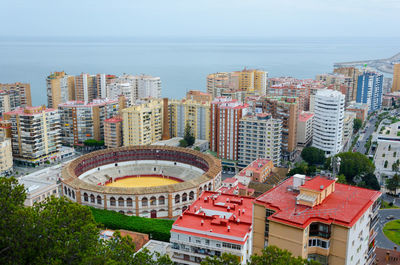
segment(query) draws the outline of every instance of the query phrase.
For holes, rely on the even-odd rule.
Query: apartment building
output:
[[[265,158],[272,161],[273,165],[278,166],[280,165],[281,154],[282,122],[281,120],[272,118],[272,114],[262,113],[252,114],[242,117],[239,122],[239,128],[238,159],[238,168],[244,168],[251,164],[255,160]]]
[[[313,134],[313,127],[314,113],[308,112],[304,112],[304,111],[299,114],[299,117],[297,123],[297,144],[301,146],[306,146],[311,142]]]
[[[341,74],[342,74],[346,77],[351,78],[352,88],[348,88],[353,92],[348,94],[348,100],[346,97],[346,101],[348,102],[356,100],[357,93],[358,87],[357,89],[358,83],[358,77],[361,73],[361,72],[358,68],[352,67],[340,67],[334,69],[334,73]]]
[[[104,120],[104,143],[107,148],[113,148],[122,146],[122,136],[122,118],[118,116],[117,116]]]
[[[163,118],[163,99],[150,99],[148,100],[142,100],[130,107],[122,110],[123,128],[123,142],[124,146],[139,145],[148,145],[160,140],[162,136]]]
[[[343,124],[343,132],[342,141],[343,151],[347,151],[351,145],[351,140],[353,135],[354,119],[356,118],[356,114],[353,112],[349,112],[345,111],[344,115]]]
[[[281,139],[282,147],[281,154],[284,159],[288,160],[292,159],[294,154],[297,143],[297,121],[299,113],[299,105],[298,98],[294,97],[261,97],[257,103],[256,107],[266,113],[271,113],[272,117],[276,119],[280,119],[282,122],[282,141]]]
[[[380,109],[382,105],[383,83],[383,75],[375,72],[369,72],[365,71],[365,72],[359,75],[358,77],[356,102],[366,104],[369,106],[369,113]]]
[[[197,101],[200,102],[211,102],[212,100],[212,95],[208,93],[196,90],[191,90],[186,93],[186,99],[191,100]]]
[[[13,111],[4,114],[4,118],[11,122],[11,136],[14,161],[27,165],[37,165],[49,160],[53,160],[57,158],[57,154],[61,146],[60,133],[60,115],[56,109],[48,109],[44,106],[34,107],[18,108]]]
[[[357,92],[353,90],[357,87],[357,84],[354,84],[355,80],[351,77],[345,75],[341,73],[331,73],[327,74],[320,74],[316,76],[316,80],[321,82],[329,89],[331,89],[339,91],[343,94],[345,95],[345,101],[347,107],[353,99],[353,95]]]
[[[10,103],[10,109],[13,110],[20,107],[30,107],[32,106],[31,93],[30,85],[29,83],[25,83],[15,82],[17,83],[7,84],[0,84],[0,90],[6,91],[9,95]]]
[[[113,79],[108,85],[107,83],[107,98],[112,99],[117,99],[121,96],[125,97],[127,107],[131,106],[136,100],[137,98],[137,91],[135,91],[135,82],[131,80],[127,79],[123,77]]]
[[[160,77],[155,77],[148,75],[138,75],[140,76],[136,76],[137,82],[138,99],[147,98],[161,98],[161,81]]]
[[[324,89],[317,92],[315,99],[315,112],[313,128],[313,137],[312,146],[320,149],[324,151],[327,157],[335,155],[342,150],[343,123],[344,119],[345,97],[341,92],[332,90]]]
[[[356,118],[360,119],[363,123],[367,118],[368,114],[368,110],[369,108],[367,104],[364,104],[352,102],[346,109],[347,112],[352,112],[356,114]]]
[[[266,95],[267,85],[268,73],[264,71],[256,69],[246,69],[246,68],[241,71],[227,72],[222,72],[210,74],[207,77],[207,92],[212,95],[213,98],[224,96],[224,93],[235,91],[243,91],[247,95]]]
[[[171,230],[171,259],[177,264],[200,264],[202,260],[209,256],[220,256],[224,253],[229,253],[235,255],[242,264],[246,264],[252,253],[252,204],[253,198],[244,196],[221,194],[217,192],[208,191],[204,191],[201,195],[174,223]]]
[[[11,173],[13,168],[13,167],[12,146],[10,138],[0,137],[0,177],[5,176]]]
[[[241,182],[243,183],[247,183],[248,184],[250,180],[251,181],[258,182],[262,183],[266,181],[268,177],[272,174],[272,170],[274,169],[274,164],[271,160],[263,158],[260,158],[255,160],[246,167],[241,170],[235,177],[237,179]],[[243,178],[248,178],[249,181],[245,181],[243,181]]]
[[[97,98],[97,84],[96,75],[91,75],[82,73],[82,74],[75,76],[75,100],[87,103],[92,101],[92,100]]]
[[[217,73],[209,74],[207,77],[207,93],[208,93],[213,96],[212,97],[212,98],[221,97],[223,91],[230,89],[230,73],[224,72],[219,72]]]
[[[249,105],[240,103],[239,101],[224,97],[220,97],[211,102],[210,119],[210,125],[211,129],[210,138],[210,149],[216,152],[219,158],[237,161],[238,157],[238,145],[239,123],[240,119],[247,114]]]
[[[380,206],[379,199],[381,192],[337,183],[336,180],[318,176],[314,178],[309,178],[303,175],[295,175],[274,188],[268,191],[254,200],[253,217],[253,253],[260,254],[265,246],[272,245],[288,250],[295,256],[318,261],[322,265],[332,264],[339,265],[343,264],[350,265],[373,264],[375,257],[375,238],[377,234],[379,218],[378,213]]]
[[[393,78],[391,92],[400,91],[400,63],[396,64],[394,64],[393,71]]]
[[[4,115],[3,114],[3,113],[11,111],[10,98],[10,96],[8,92],[3,90],[0,90],[0,116]]]
[[[192,100],[181,99],[183,100],[170,100],[168,104],[169,114],[169,121],[170,137],[184,137],[185,128],[188,123],[194,136],[197,139],[209,141],[210,133],[210,102],[205,101],[201,102]]]
[[[47,100],[47,104],[49,108],[58,108],[58,104],[64,103],[70,100],[75,100],[75,80],[74,76],[69,76],[63,71],[61,72],[56,72],[52,73],[46,78]]]
[[[78,101],[70,101],[60,104],[59,107],[61,118],[61,137],[63,145],[72,146],[78,146],[83,145],[86,140],[93,139],[99,141],[104,140],[104,121],[118,114],[119,108],[118,101],[109,99],[96,99],[89,103]]]

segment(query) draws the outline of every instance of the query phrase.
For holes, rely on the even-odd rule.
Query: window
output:
[[[95,203],[95,197],[92,193],[90,196],[90,201],[91,203]]]
[[[111,197],[110,200],[110,205],[112,206],[116,206],[116,199],[113,197]]]
[[[127,198],[126,203],[128,207],[131,206],[129,207],[133,206],[133,202],[131,198]]]
[[[147,205],[148,207],[148,200],[145,196],[143,199],[142,197],[142,206],[146,207]]]
[[[309,247],[320,247],[325,249],[329,248],[329,241],[327,241],[320,239],[309,239]]]
[[[164,196],[160,196],[159,199],[159,205],[164,205],[165,203],[165,197]]]
[[[156,196],[155,198],[154,196],[150,198],[150,205],[157,205],[157,201]]]
[[[175,203],[180,203],[180,196],[178,193],[175,197]]]
[[[88,194],[86,193],[84,193],[84,201],[87,202],[88,202]]]
[[[102,203],[102,199],[100,195],[98,195],[97,198],[97,204],[101,205]]]
[[[268,237],[269,233],[269,222],[268,217],[274,214],[275,212],[273,210],[267,209],[266,208],[265,224],[265,236]]]

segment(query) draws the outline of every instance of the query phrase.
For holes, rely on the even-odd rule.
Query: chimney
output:
[[[230,226],[227,227],[228,232],[230,232]]]
[[[228,206],[227,209],[228,212],[230,212],[230,206]]]
[[[239,208],[238,214],[240,217],[241,213],[240,209]]]
[[[169,117],[168,119],[169,113],[168,102],[168,98],[163,98],[163,118],[162,125],[163,123],[162,130],[162,140],[167,140],[171,138],[170,136],[169,127]]]
[[[394,251],[397,251],[397,246],[394,246]]]
[[[385,261],[389,261],[390,252],[388,251],[386,252]]]
[[[201,226],[205,225],[204,224],[204,220],[201,220]]]

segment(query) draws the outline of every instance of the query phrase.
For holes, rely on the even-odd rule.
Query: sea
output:
[[[337,62],[386,58],[400,52],[400,38],[366,38],[346,37],[340,38],[292,37],[249,38],[245,37],[134,37],[128,38],[102,37],[0,37],[0,83],[29,82],[31,87],[33,105],[47,104],[45,77],[55,71],[64,71],[73,76],[81,73],[132,74],[145,74],[162,77],[162,97],[181,99],[188,90],[206,90],[206,76],[210,73],[240,70],[244,68],[256,68],[268,71],[269,77],[290,76],[298,78],[315,78],[316,74],[333,72],[333,63]]]

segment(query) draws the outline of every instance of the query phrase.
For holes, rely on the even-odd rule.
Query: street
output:
[[[356,148],[356,152],[361,152],[359,153],[365,154],[366,150],[365,145],[368,140],[369,137],[371,136],[375,129],[375,125],[377,121],[376,117],[372,117],[367,123],[365,127],[365,133],[361,133],[360,131],[360,138],[355,147]]]
[[[395,216],[393,220],[400,219],[400,209],[381,209],[383,210],[379,210],[379,214],[380,218],[379,222],[376,227],[376,229],[378,233],[376,237],[376,245],[379,247],[389,249],[393,249],[394,246],[400,247],[388,239],[384,234],[382,229],[387,222],[392,221],[387,219],[387,216],[391,215]]]

